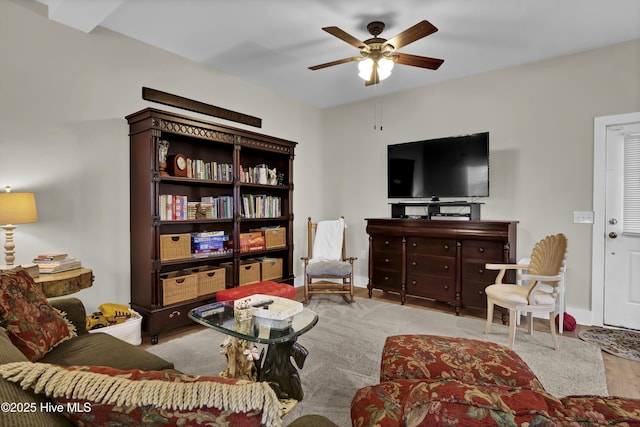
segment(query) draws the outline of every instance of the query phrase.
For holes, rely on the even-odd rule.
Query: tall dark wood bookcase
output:
[[[192,323],[187,314],[190,309],[215,300],[215,295],[209,295],[167,305],[163,304],[163,293],[161,275],[202,266],[231,265],[227,268],[226,287],[239,286],[239,270],[243,262],[250,258],[265,256],[282,259],[282,281],[293,286],[293,166],[295,142],[286,140],[157,109],[148,108],[125,117],[129,124],[130,148],[130,220],[131,306],[143,316],[142,329],[151,336],[152,343],[157,343],[160,333]],[[167,261],[160,258],[160,242],[163,235],[201,232],[224,231],[233,243],[233,253],[197,258],[189,257]],[[227,219],[202,219],[173,221],[161,220],[159,196],[163,194],[186,195],[189,201],[199,201],[202,196],[231,196],[233,203],[232,217]],[[160,141],[169,141],[168,155],[181,154],[189,158],[232,165],[234,173],[230,182],[162,175],[159,165],[159,153]],[[240,252],[239,238],[241,233],[272,226],[286,227],[286,246],[249,253]],[[242,197],[246,194],[275,196],[281,198],[281,216],[267,218],[245,218],[242,213]],[[239,175],[240,168],[254,167],[264,163],[282,174],[279,181],[273,185],[241,182]]]

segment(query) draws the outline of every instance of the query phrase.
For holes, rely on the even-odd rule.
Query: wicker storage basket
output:
[[[239,270],[239,284],[240,286],[253,283],[260,282],[260,273],[261,275],[260,263],[256,261],[249,261],[240,265]]]
[[[160,260],[163,261],[179,259],[190,258],[191,254],[191,237],[189,233],[182,234],[166,234],[160,236]]]
[[[282,248],[286,246],[286,238],[287,234],[286,231],[286,227],[280,227],[276,228],[267,228],[263,229],[265,241],[265,245],[266,249]]]
[[[261,266],[259,261],[254,259],[242,260],[239,267],[239,286],[260,282],[261,272]],[[229,262],[220,264],[221,267],[225,267],[226,271],[226,277],[229,287],[232,287],[233,277],[233,264]]]
[[[210,266],[203,266],[187,270],[189,272],[196,275],[197,293],[198,296],[209,295],[226,288],[226,270],[224,267]]]
[[[159,277],[162,285],[163,305],[169,305],[196,298],[198,295],[197,291],[196,274],[184,274],[184,272],[178,271],[163,274]]]
[[[261,280],[266,281],[278,279],[282,278],[282,258],[266,258],[261,261]]]

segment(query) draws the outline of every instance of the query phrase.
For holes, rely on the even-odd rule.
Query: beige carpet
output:
[[[319,295],[313,297],[308,307],[320,314],[320,319],[315,328],[299,338],[298,342],[309,350],[309,355],[300,373],[305,396],[285,419],[285,425],[301,415],[318,414],[325,416],[341,426],[350,426],[350,403],[357,389],[378,382],[381,350],[387,336],[402,334],[431,334],[481,339],[506,344],[508,339],[508,328],[495,324],[490,335],[484,335],[484,321],[362,298],[358,298],[354,304],[346,304],[340,296]],[[529,365],[549,392],[558,396],[573,394],[607,395],[606,380],[600,347],[577,339],[559,336],[559,351],[553,350],[550,334],[539,332],[529,335],[523,329],[516,334],[515,350]],[[206,330],[151,347],[149,351],[174,362],[178,370],[189,374],[216,375],[226,367],[224,357],[218,354],[219,346],[225,336],[212,330]]]

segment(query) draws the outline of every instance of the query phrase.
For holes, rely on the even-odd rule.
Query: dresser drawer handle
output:
[[[485,294],[484,293],[484,291],[482,290],[478,290],[478,294],[481,295]]]
[[[449,270],[450,267],[447,265],[445,265],[444,268],[444,270]]]
[[[449,247],[449,245],[445,244],[443,247],[445,251],[448,251]]]
[[[443,288],[445,291],[449,289],[449,285],[444,285]]]
[[[173,311],[169,316],[170,319],[172,319],[172,318],[181,316],[181,312],[176,310],[177,311]]]
[[[411,265],[414,267],[418,266],[417,265],[417,262],[415,261],[413,261]]]
[[[387,258],[385,258],[384,261],[385,263],[389,263],[391,261]]]
[[[486,250],[485,249],[481,247],[478,249],[480,253],[482,253]]]
[[[389,244],[390,246],[390,242],[387,240],[383,243],[388,246]]]
[[[412,285],[416,285],[417,283],[416,279],[415,281],[414,279],[412,282]]]
[[[386,275],[384,278],[385,281],[388,281],[389,279],[388,275],[387,277]]]
[[[416,242],[412,242],[412,247],[417,247],[417,243]]]
[[[484,269],[480,268],[478,271],[479,274],[484,274]]]

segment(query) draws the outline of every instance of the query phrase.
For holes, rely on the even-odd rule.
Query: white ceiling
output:
[[[37,0],[47,5],[49,18],[88,33],[98,26],[117,32],[321,108],[334,106],[483,72],[559,56],[640,38],[640,1],[634,0],[281,0]],[[357,76],[356,62],[315,71],[308,70],[309,66],[357,55],[357,49],[321,30],[325,26],[337,26],[360,40],[370,38],[365,25],[374,20],[384,21],[387,27],[381,36],[388,39],[423,19],[430,21],[439,31],[400,49],[399,52],[445,59],[444,64],[436,71],[400,65],[395,66],[391,77],[377,85],[368,87]]]

